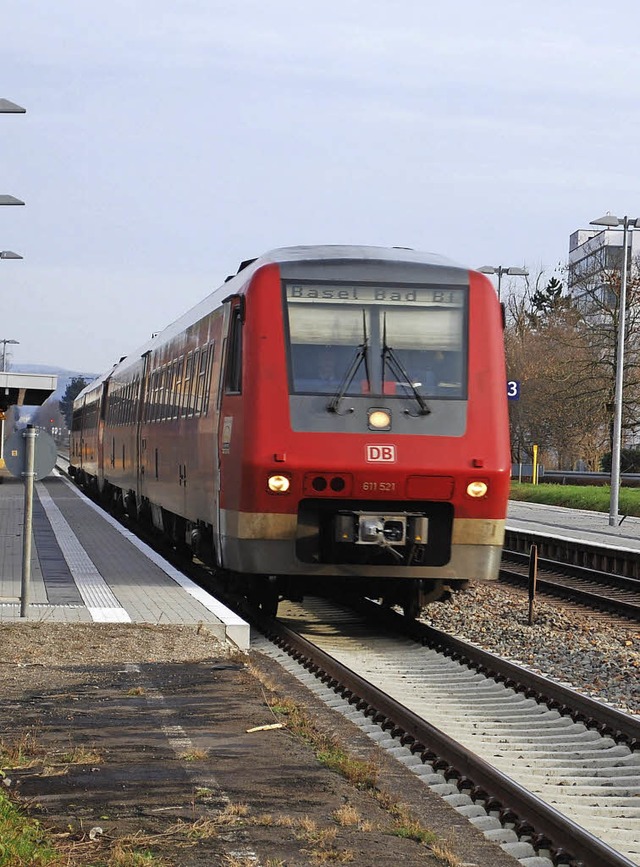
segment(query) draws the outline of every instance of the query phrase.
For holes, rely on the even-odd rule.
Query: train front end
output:
[[[242,428],[242,461],[233,461],[232,435],[221,442],[221,479],[225,481],[223,523],[227,556],[239,571],[270,574],[284,592],[336,585],[356,594],[381,597],[410,611],[464,580],[495,580],[499,568],[509,487],[510,463],[501,311],[494,288],[482,275],[412,251],[321,247],[257,271],[243,301],[245,308],[243,407],[226,399],[221,426]]]

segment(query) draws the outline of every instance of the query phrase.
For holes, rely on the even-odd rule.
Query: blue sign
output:
[[[508,400],[519,400],[520,396],[520,381],[512,380],[507,381],[507,394]]]

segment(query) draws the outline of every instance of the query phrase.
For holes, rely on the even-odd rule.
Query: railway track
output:
[[[324,696],[330,704],[361,726],[464,815],[518,857],[545,857],[553,864],[611,867],[640,863],[640,719],[632,717],[498,657],[418,623],[411,623],[370,603],[364,607],[366,615],[317,598],[304,604],[282,603],[279,622],[262,621],[262,627],[271,640],[259,639],[255,648],[276,658]]]
[[[536,585],[537,589],[551,595],[588,605],[598,610],[610,611],[637,621],[640,620],[640,579],[633,578],[563,562],[538,557],[537,564],[538,568]],[[504,550],[500,572],[501,579],[520,586],[526,586],[529,581],[530,555],[511,550]]]
[[[418,622],[412,623],[371,603],[364,605],[365,616],[321,599],[308,604],[281,603],[281,621],[276,622],[251,612],[266,634],[253,647],[277,660],[378,741],[454,807],[516,858],[538,857],[537,864],[595,867],[627,867],[640,864],[640,720]]]

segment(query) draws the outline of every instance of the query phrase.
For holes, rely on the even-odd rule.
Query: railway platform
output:
[[[551,505],[509,500],[506,530],[523,531],[541,535],[547,538],[560,538],[618,550],[640,551],[640,517],[624,517],[618,526],[610,526],[608,513],[566,508]]]
[[[231,641],[241,649],[248,649],[250,637],[248,624],[214,597],[198,586],[92,502],[56,471],[34,485],[31,572],[26,615],[21,617],[24,510],[24,487],[22,481],[10,475],[4,467],[0,470],[0,622],[21,621],[129,623],[174,624],[204,624],[218,639]]]

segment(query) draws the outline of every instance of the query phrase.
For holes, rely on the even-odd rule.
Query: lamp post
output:
[[[513,266],[506,267],[501,265],[497,266],[483,266],[476,269],[480,272],[486,274],[497,274],[498,280],[497,294],[499,301],[501,298],[501,280],[504,273],[513,276],[528,276],[529,272],[525,269]]]
[[[0,259],[23,259],[23,257],[19,254],[9,250],[0,251]]]
[[[2,372],[6,372],[6,345],[18,345],[19,341],[12,339],[0,339],[0,344],[1,342],[3,346],[2,353]]]
[[[608,214],[598,219],[590,221],[590,225],[601,226],[611,228],[623,227],[623,256],[617,333],[614,405],[614,419],[611,464],[611,487],[609,521],[610,526],[618,526],[621,453],[623,396],[623,374],[626,319],[626,302],[628,267],[628,250],[627,241],[630,228],[640,227],[640,218],[619,217]]]

